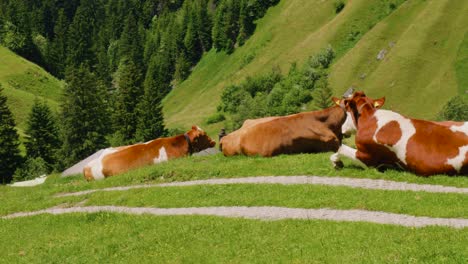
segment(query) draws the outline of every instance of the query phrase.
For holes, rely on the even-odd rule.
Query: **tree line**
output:
[[[123,145],[153,139],[167,134],[163,121],[161,101],[177,83],[185,80],[204,53],[212,49],[219,51],[231,52],[238,46],[242,45],[255,29],[255,20],[264,15],[267,9],[279,1],[275,0],[110,0],[0,0],[0,44],[42,67],[66,83],[60,113],[55,117],[44,101],[36,100],[32,109],[25,140],[26,158],[21,157],[15,149],[20,145],[14,127],[14,122],[5,105],[3,110],[8,118],[2,118],[1,125],[8,128],[0,131],[0,140],[7,145],[1,150],[10,150],[0,155],[9,155],[16,162],[9,162],[2,156],[0,171],[3,183],[11,181],[13,173],[20,166],[18,174],[27,175],[28,170],[45,171],[60,170],[109,145]],[[37,138],[44,130],[49,137],[41,139]]]

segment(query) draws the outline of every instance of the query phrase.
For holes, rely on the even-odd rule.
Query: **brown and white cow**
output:
[[[343,123],[346,119],[346,112],[341,108],[337,106],[318,111],[307,112],[284,116],[269,117],[251,120],[246,120],[241,128],[223,137],[220,143],[224,155],[229,156],[241,154],[251,156],[257,155],[268,157],[283,154],[306,153],[312,153],[332,151],[337,151],[341,143],[342,137],[341,128]]]
[[[331,156],[331,160],[336,167],[342,166],[340,156],[348,157],[364,167],[369,166],[377,167],[382,166],[399,167],[424,176],[439,174],[468,174],[468,122],[435,122],[408,118],[398,113],[392,111],[379,109],[385,102],[385,98],[374,100],[368,97],[362,92],[355,92],[352,97],[334,102],[344,106],[352,121],[353,125],[347,128],[343,127],[343,133],[348,133],[353,130],[357,130],[355,141],[357,149],[342,145],[337,152]]]
[[[159,138],[145,143],[141,143],[132,145],[106,149],[98,158],[90,162],[83,170],[84,176],[87,180],[96,180],[101,179],[128,171],[128,170],[148,165],[160,163],[168,160],[185,156],[198,152],[211,147],[214,147],[216,143],[200,128],[192,125],[192,129],[184,134],[176,136],[164,138]]]

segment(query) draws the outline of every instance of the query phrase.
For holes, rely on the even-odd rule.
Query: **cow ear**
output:
[[[334,97],[332,97],[332,101],[337,105],[340,106],[341,100],[341,99]]]
[[[192,130],[197,130],[197,127],[194,125],[192,125]]]
[[[380,108],[384,105],[385,101],[385,97],[382,97],[382,98],[374,100],[374,107],[376,108]]]

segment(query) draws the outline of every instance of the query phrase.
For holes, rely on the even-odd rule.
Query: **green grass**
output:
[[[0,215],[23,211],[30,211],[42,209],[64,203],[73,204],[82,201],[84,197],[60,198],[53,198],[53,194],[117,186],[125,186],[146,183],[155,183],[215,178],[227,178],[251,176],[288,175],[320,175],[336,177],[341,176],[356,178],[384,179],[424,184],[437,184],[449,186],[468,187],[468,177],[435,176],[428,178],[419,177],[410,173],[390,170],[384,173],[371,169],[363,170],[353,166],[345,160],[346,169],[335,171],[329,163],[329,153],[321,154],[280,156],[271,158],[251,157],[233,157],[227,158],[221,155],[198,157],[183,158],[166,163],[142,168],[101,181],[86,182],[80,174],[74,177],[61,178],[57,175],[49,177],[45,184],[36,187],[24,188],[0,187],[0,199],[10,202],[0,205]],[[303,206],[322,206],[338,205],[344,208],[361,208],[365,206],[370,208],[403,212],[423,214],[431,214],[431,210],[440,215],[448,214],[457,215],[466,215],[463,206],[466,202],[465,196],[444,194],[409,193],[393,192],[370,190],[352,189],[344,187],[310,186],[306,187],[297,187],[297,191],[307,193],[314,190],[321,194],[316,197],[323,197],[314,204],[304,201]],[[272,195],[264,198],[275,204],[279,200]],[[222,202],[225,196],[221,196],[215,200],[208,199],[204,202]],[[279,192],[284,187],[276,186],[270,187],[272,192]],[[300,200],[289,199],[283,202],[293,205]],[[327,198],[322,195],[335,192],[334,197]],[[142,202],[148,198],[148,202],[155,199],[150,196],[141,198]],[[130,193],[135,194],[147,192],[140,190]],[[247,204],[253,201],[246,196],[245,200]],[[427,205],[417,209],[419,203]],[[121,194],[109,195],[110,199]],[[218,190],[229,190],[226,186]],[[265,191],[262,186],[258,191]],[[106,196],[110,194],[95,194]],[[439,202],[437,197],[443,197]],[[340,199],[339,195],[345,195]]]
[[[109,213],[45,215],[5,220],[0,218],[0,246],[4,251],[0,263],[101,263],[208,262],[308,262],[345,263],[370,262],[463,263],[468,257],[468,229],[457,230],[443,227],[411,228],[365,223],[291,220],[277,221],[264,221],[201,216],[139,216]],[[82,196],[55,198],[56,193],[144,183],[167,182],[200,179],[268,175],[322,175],[380,179],[464,187],[468,187],[468,177],[437,176],[429,178],[418,177],[406,172],[392,171],[382,173],[372,169],[364,170],[353,167],[345,160],[346,169],[338,171],[333,170],[328,160],[330,153],[323,154],[278,156],[273,158],[247,157],[240,156],[227,158],[221,155],[182,158],[158,165],[146,167],[100,181],[86,182],[81,175],[65,178],[56,175],[49,177],[43,185],[27,188],[0,187],[0,199],[5,202],[0,205],[0,216],[22,211],[34,211],[59,205],[65,207],[77,205],[112,205],[158,207],[229,206],[276,206],[296,208],[317,208],[358,209],[374,210],[419,216],[467,218],[466,206],[468,197],[463,194],[440,194],[420,192],[385,191],[314,185],[237,185],[170,187],[133,190],[118,192],[99,192]]]
[[[339,223],[327,221],[300,221],[296,220],[276,221],[265,221],[196,216],[161,217],[124,215],[104,213],[53,216],[47,215],[8,220],[0,220],[0,246],[3,250],[2,263],[180,263],[184,262],[195,263],[284,263],[393,263],[397,262],[410,263],[464,263],[468,257],[468,229],[456,230],[442,227],[410,228],[364,223]]]
[[[460,94],[468,95],[468,40],[468,31],[467,31],[464,36],[463,41],[459,48],[457,55],[457,58],[455,63],[455,67],[456,75],[458,83],[458,89]]]
[[[387,191],[359,189],[314,185],[265,185],[237,184],[235,185],[174,187],[139,189],[125,191],[101,192],[86,195],[81,198],[86,201],[85,205],[111,205],[137,207],[154,207],[169,208],[225,206],[273,206],[295,208],[323,208],[346,209],[358,209],[374,211],[382,211],[419,216],[458,218],[468,218],[468,194],[447,194],[419,192]],[[61,198],[65,203],[69,198]],[[77,201],[74,196],[73,201]]]
[[[4,89],[4,93],[8,99],[8,105],[13,114],[19,130],[23,131],[26,127],[27,118],[33,104],[35,98],[38,97],[46,100],[49,105],[54,111],[58,110],[60,99],[62,95],[62,89],[63,83],[59,81],[38,66],[20,57],[4,47],[0,46],[0,83]]]
[[[188,79],[173,90],[164,101],[164,111],[166,122],[169,127],[189,127],[192,123],[201,124],[210,116],[215,113],[223,88],[228,85],[240,82],[248,76],[262,74],[276,66],[286,73],[292,61],[302,62],[328,44],[332,44],[338,54],[338,58],[332,67],[330,75],[331,85],[337,96],[352,85],[365,90],[371,97],[386,96],[388,108],[416,118],[433,119],[436,114],[449,99],[457,94],[457,89],[464,93],[466,70],[466,41],[462,42],[467,30],[468,16],[463,15],[468,12],[468,2],[443,0],[439,1],[410,0],[404,1],[384,1],[364,0],[348,1],[342,12],[335,14],[332,1],[308,0],[283,1],[276,6],[270,8],[264,18],[260,19],[254,35],[231,55],[211,51],[206,54]],[[210,135],[215,135],[223,125],[223,122],[204,127]],[[387,49],[385,60],[379,61],[375,59],[381,49]],[[390,2],[394,3],[394,10],[390,6]]]
[[[459,91],[457,81],[454,64],[457,59],[457,53],[467,30],[466,26],[468,22],[468,1],[421,1],[408,1],[392,14],[381,22],[362,38],[360,42],[332,67],[331,74],[331,85],[339,93],[345,90],[352,84],[363,89],[372,97],[387,96],[386,107],[412,117],[428,119],[433,119],[445,103]],[[376,57],[381,49],[387,49],[385,59],[378,61]],[[465,64],[460,59],[460,67]]]

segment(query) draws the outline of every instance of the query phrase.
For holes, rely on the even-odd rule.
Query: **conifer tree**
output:
[[[314,105],[316,109],[324,109],[332,106],[333,104],[331,99],[333,95],[333,92],[328,84],[328,78],[326,74],[320,78],[316,83],[316,87],[312,94],[313,100]]]
[[[58,10],[58,16],[56,24],[54,28],[54,36],[52,42],[48,45],[47,56],[47,61],[48,65],[47,69],[55,76],[59,78],[64,78],[65,68],[65,63],[67,55],[67,46],[66,48],[67,39],[68,21],[63,9]]]
[[[240,4],[239,25],[239,33],[237,37],[237,42],[239,45],[243,45],[247,39],[249,35],[251,28],[251,21],[249,16],[249,12],[247,2],[246,0],[241,0]]]
[[[158,80],[159,75],[158,72],[158,63],[155,56],[151,61],[147,72],[144,84],[145,91],[142,102],[138,105],[139,113],[137,136],[138,140],[143,141],[148,141],[163,136],[165,131],[164,126],[164,122],[161,103],[163,96],[162,92],[166,89],[162,87],[169,85]]]
[[[105,91],[99,83],[95,75],[91,73],[87,67],[82,64],[77,69],[67,68],[65,94],[61,108],[61,119],[63,139],[63,145],[61,151],[63,166],[67,166],[88,156],[98,150],[105,147],[107,144],[105,137],[109,130],[109,123],[105,95]]]
[[[226,11],[227,13],[227,8],[225,2],[226,1],[221,1],[217,7],[213,22],[212,35],[213,47],[217,50],[219,51],[224,49],[226,45],[227,40],[227,36],[226,27],[224,23],[224,18]]]
[[[117,84],[116,91],[116,95],[112,117],[112,121],[114,130],[114,140],[113,144],[121,145],[126,144],[133,143],[135,140],[138,119],[137,106],[140,101],[143,94],[143,90],[141,84],[142,74],[133,61],[129,61],[126,63],[122,63],[118,71],[116,83]]]
[[[212,26],[211,17],[209,13],[208,14],[207,1],[205,0],[200,0],[195,2],[194,6],[195,18],[195,23],[198,37],[200,42],[200,46],[202,50],[202,52],[206,52],[210,50],[212,45],[211,36]]]
[[[57,152],[61,145],[57,122],[51,110],[45,101],[41,102],[36,98],[28,118],[26,131],[25,145],[28,159],[33,158],[42,158],[47,163],[49,171],[53,168],[56,163],[57,156]]]
[[[135,66],[140,68],[143,67],[143,45],[142,47],[143,40],[141,37],[139,26],[134,14],[131,10],[125,21],[125,24],[119,44],[119,56],[121,61],[131,61]]]
[[[7,105],[7,98],[3,94],[3,89],[0,85],[0,184],[5,184],[10,182],[15,171],[22,163],[22,158],[20,154],[19,146],[20,144],[19,140],[19,136],[15,128],[15,122],[12,114]]]
[[[95,65],[96,57],[93,44],[96,42],[99,25],[99,17],[100,7],[99,5],[100,1],[88,0],[82,0],[76,12],[69,29],[67,46],[68,48],[67,65],[78,68],[80,64],[84,63],[89,66]]]

